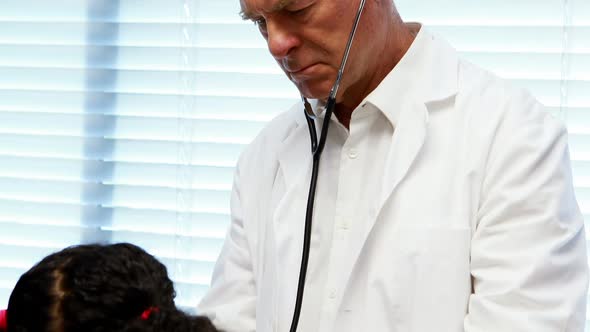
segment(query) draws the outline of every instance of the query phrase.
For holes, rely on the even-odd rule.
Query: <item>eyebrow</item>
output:
[[[271,10],[268,12],[272,13],[280,11],[287,7],[293,3],[298,0],[279,0],[276,4],[272,6]],[[248,9],[245,9],[242,7],[239,14],[243,20],[254,20],[254,19],[259,17],[260,16],[256,14]]]

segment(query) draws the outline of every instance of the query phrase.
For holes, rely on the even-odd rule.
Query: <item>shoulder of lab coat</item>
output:
[[[588,278],[585,235],[583,220],[574,195],[566,130],[563,124],[545,111],[543,106],[526,91],[510,87],[507,83],[463,61],[460,67],[460,89],[456,99],[458,107],[465,106],[477,109],[468,116],[473,132],[469,136],[473,138],[471,153],[478,153],[482,180],[479,205],[471,244],[471,269],[473,289],[464,326],[466,332],[485,331],[584,331]]]
[[[208,316],[218,328],[228,332],[256,331],[256,303],[257,297],[256,274],[258,263],[256,255],[261,225],[257,224],[261,219],[254,217],[256,210],[244,212],[245,208],[255,206],[264,199],[254,192],[265,193],[261,188],[272,186],[272,183],[264,183],[275,178],[269,172],[277,171],[278,165],[277,154],[283,144],[284,139],[298,126],[297,116],[301,116],[301,106],[295,105],[288,111],[281,114],[271,121],[243,151],[236,166],[231,197],[231,221],[221,253],[216,263],[212,277],[211,287],[197,307],[198,314]],[[265,176],[255,176],[259,174],[265,174]],[[244,219],[245,214],[250,217]]]

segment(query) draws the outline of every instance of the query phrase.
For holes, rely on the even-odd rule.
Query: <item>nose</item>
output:
[[[271,21],[267,21],[267,26],[266,37],[269,50],[273,57],[278,60],[285,58],[294,49],[301,43],[297,35],[284,22],[282,23],[276,19]]]

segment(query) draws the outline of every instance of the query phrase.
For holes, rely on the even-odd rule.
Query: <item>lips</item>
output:
[[[302,67],[298,67],[294,69],[288,68],[287,67],[285,68],[288,73],[292,74],[296,74],[302,72],[311,67],[315,65],[315,63],[310,65]]]

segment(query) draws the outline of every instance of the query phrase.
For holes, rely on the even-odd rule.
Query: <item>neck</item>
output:
[[[342,92],[342,96],[335,106],[334,113],[340,123],[349,129],[351,117],[353,112],[367,95],[375,89],[400,61],[410,47],[420,26],[406,24],[400,21],[398,24],[393,25],[382,50],[376,54],[380,54],[389,55],[383,57],[380,62],[376,62],[376,65],[371,67],[367,72],[373,74],[364,80],[356,82]]]

